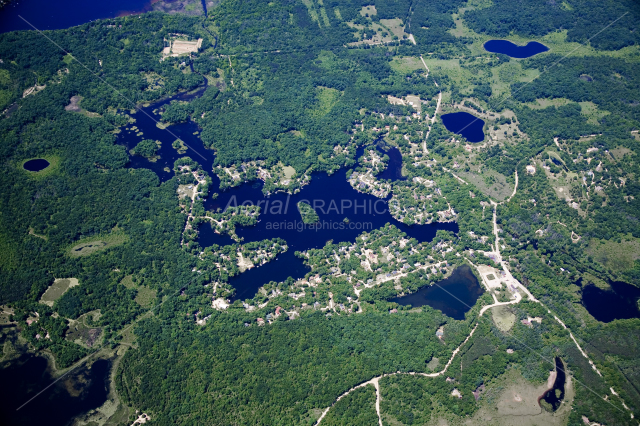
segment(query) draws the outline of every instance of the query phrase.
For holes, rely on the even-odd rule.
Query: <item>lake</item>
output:
[[[640,312],[638,308],[638,300],[640,297],[640,288],[621,282],[609,282],[610,290],[604,290],[594,285],[587,285],[582,288],[582,303],[590,314],[597,320],[603,322],[610,322],[616,319],[623,319],[636,318],[640,317]]]
[[[35,172],[37,172],[46,169],[50,164],[47,160],[43,159],[35,159],[27,161],[23,164],[23,168],[28,171]]]
[[[20,15],[39,30],[47,30],[62,29],[83,24],[98,19],[109,18],[151,11],[152,0],[118,0],[98,1],[76,0],[18,0],[12,2],[0,10],[0,33],[21,30],[32,30],[33,28],[19,17]]]
[[[445,114],[441,116],[444,126],[451,132],[456,133],[466,138],[468,142],[475,143],[483,141],[485,136],[483,130],[484,124],[483,120],[467,112],[462,111],[458,112]]]
[[[524,46],[520,46],[508,40],[490,40],[485,43],[484,47],[488,52],[504,54],[510,56],[510,57],[519,59],[531,57],[537,54],[548,51],[550,49],[543,44],[533,41],[529,42]]]
[[[30,425],[41,424],[49,426],[60,426],[69,425],[73,418],[90,410],[100,407],[106,400],[108,393],[108,380],[111,363],[105,360],[97,360],[89,368],[83,367],[61,380],[29,404],[17,411],[19,407],[55,380],[51,375],[48,369],[48,363],[46,358],[27,354],[0,369],[0,425]]]
[[[394,219],[389,212],[387,202],[370,195],[355,191],[348,182],[346,176],[346,169],[342,169],[331,175],[324,173],[313,173],[311,183],[304,187],[300,193],[292,195],[280,193],[264,196],[261,184],[249,183],[227,190],[214,199],[210,197],[205,202],[205,208],[210,211],[242,204],[260,204],[262,208],[259,222],[254,226],[237,228],[236,234],[247,242],[281,237],[287,242],[289,249],[267,264],[250,270],[232,278],[229,282],[237,289],[236,299],[252,298],[261,286],[270,281],[281,282],[290,276],[301,279],[309,270],[293,253],[313,248],[321,248],[328,242],[354,241],[362,232],[380,228],[389,222],[418,241],[431,241],[439,229],[458,232],[457,223],[440,223],[408,226]],[[321,229],[304,227],[296,207],[298,201],[306,201],[314,207],[320,219]],[[218,180],[214,174],[212,192],[217,191]],[[212,240],[206,236],[198,241],[203,246]],[[342,221],[346,217],[351,221],[348,225]],[[282,229],[283,225],[291,227]],[[274,208],[281,205],[282,209]]]
[[[464,320],[466,311],[467,313],[484,292],[477,279],[468,265],[465,264],[456,268],[449,277],[441,281],[430,286],[426,286],[414,293],[407,295],[390,299],[389,302],[395,302],[401,305],[407,306],[418,307],[427,305],[444,313],[444,314],[457,320]]]
[[[406,177],[402,177],[402,155],[400,151],[397,147],[388,147],[385,151],[384,147],[378,146],[378,151],[383,155],[388,155],[389,159],[388,165],[384,171],[377,175],[377,179],[392,180],[406,180]]]
[[[153,112],[175,99],[190,101],[207,90],[205,86],[191,93],[184,93],[158,102],[143,108],[134,115],[136,130],[122,130],[117,137],[117,143],[131,150],[143,139],[161,140],[161,147],[158,152],[160,158],[154,162],[139,156],[130,156],[129,168],[149,168],[157,173],[162,183],[174,177],[173,166],[176,159],[187,156],[198,162],[212,177],[211,194],[219,193],[218,197],[208,197],[204,204],[206,210],[211,211],[244,204],[260,205],[262,209],[259,222],[255,226],[238,228],[235,233],[246,242],[259,241],[278,237],[286,240],[289,250],[267,264],[247,271],[229,280],[237,292],[235,298],[239,299],[252,298],[261,286],[271,281],[281,282],[290,276],[296,278],[302,278],[309,270],[293,252],[322,247],[328,242],[354,241],[362,232],[380,228],[389,222],[420,242],[432,240],[439,229],[458,233],[457,223],[441,223],[408,226],[394,219],[389,212],[387,201],[354,190],[346,179],[346,169],[342,169],[331,175],[324,173],[313,173],[311,183],[303,187],[298,194],[277,193],[268,195],[263,194],[261,181],[251,182],[220,192],[218,177],[212,172],[215,155],[213,151],[205,148],[200,138],[193,134],[199,131],[197,124],[191,121],[170,126],[165,130],[158,128],[155,123],[161,116]],[[320,228],[305,227],[295,205],[300,201],[306,201],[313,206],[320,218]],[[209,225],[201,225],[198,241],[201,247],[230,244],[232,239],[214,233]],[[396,147],[387,150],[390,160],[387,170],[390,179],[401,179],[402,157]],[[179,137],[191,148],[184,154],[179,154],[171,145]],[[349,218],[349,225],[343,222],[344,218]],[[136,136],[141,131],[144,135]]]

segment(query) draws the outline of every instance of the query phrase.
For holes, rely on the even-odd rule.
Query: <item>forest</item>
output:
[[[452,381],[398,374],[381,379],[382,409],[390,423],[423,424],[440,415],[461,419],[475,415],[485,402],[472,394],[482,386],[500,386],[506,371],[515,370],[533,384],[545,382],[555,356],[562,357],[575,380],[576,401],[568,424],[581,424],[583,415],[602,424],[629,424],[628,412],[615,399],[601,400],[612,385],[635,414],[640,404],[638,389],[637,318],[600,323],[580,304],[583,278],[640,284],[640,260],[621,270],[593,257],[593,242],[640,238],[640,194],[637,131],[640,125],[637,61],[629,51],[637,47],[638,6],[634,1],[477,2],[463,14],[464,24],[481,36],[534,38],[565,31],[567,42],[589,42],[594,55],[564,58],[553,51],[521,62],[475,50],[473,37],[454,31],[461,26],[454,16],[468,1],[376,1],[371,23],[398,18],[414,38],[381,45],[355,45],[353,22],[364,22],[363,1],[223,1],[203,18],[157,13],[103,20],[45,34],[69,53],[50,48],[35,31],[0,34],[0,220],[0,303],[13,308],[13,318],[33,351],[47,351],[61,369],[72,365],[91,350],[66,338],[70,321],[99,310],[94,325],[103,329],[104,346],[119,347],[124,327],[135,323],[135,342],[119,360],[115,378],[116,390],[126,406],[151,413],[154,424],[229,424],[311,424],[350,387],[387,373],[430,372],[444,364],[477,324],[475,334],[454,359],[447,373]],[[218,231],[234,236],[236,226],[253,226],[259,219],[258,208],[208,212],[198,198],[190,208],[199,215],[185,232],[188,212],[176,195],[179,185],[193,184],[193,175],[178,171],[186,163],[208,177],[204,194],[236,185],[221,168],[243,169],[240,182],[257,180],[256,163],[270,170],[294,169],[296,178],[345,169],[367,171],[354,152],[380,139],[402,152],[402,179],[379,179],[389,160],[384,157],[373,178],[390,189],[388,202],[396,221],[413,226],[432,221],[456,221],[458,233],[438,231],[433,241],[418,243],[390,224],[353,241],[328,241],[325,246],[295,254],[312,269],[307,275],[265,285],[252,299],[235,301],[230,279],[244,272],[248,260],[258,266],[291,249],[283,239],[200,247],[197,229],[208,220]],[[515,277],[570,328],[605,377],[598,376],[564,329],[539,305],[526,300],[510,308],[516,323],[509,331],[500,331],[489,312],[479,318],[480,306],[493,303],[486,293],[461,322],[430,308],[399,307],[388,299],[436,283],[460,264],[499,265],[477,252],[493,250],[493,208],[504,260]],[[130,153],[117,141],[121,126],[136,123],[135,107],[206,86],[203,95],[189,102],[171,102],[161,110],[161,126],[193,120],[205,145],[215,151],[215,173],[185,157],[174,164],[174,177],[162,183],[153,170],[130,167],[131,154],[153,159],[160,146],[144,137]],[[479,114],[491,112],[500,118],[487,119],[485,131],[500,135],[480,148],[423,117],[436,115],[435,100],[442,92],[446,109],[471,97]],[[324,420],[329,424],[370,424],[376,421],[374,389],[368,385],[335,405]],[[205,41],[193,58],[160,58],[164,39],[178,33]],[[80,281],[50,307],[38,302],[55,278],[72,278]],[[408,269],[416,273],[372,288],[354,286],[351,279],[370,284],[377,276]],[[468,178],[485,171],[481,183],[492,190],[501,177],[510,193],[492,207],[493,194]],[[515,77],[502,86],[489,78],[508,68],[538,76],[530,82]],[[79,244],[117,238],[118,242],[84,255],[70,256]],[[419,120],[413,107],[389,103],[388,98],[414,95],[424,102]],[[26,172],[23,162],[42,157],[52,164],[41,172]],[[364,259],[385,254],[395,258],[367,270]],[[319,219],[309,204],[298,207],[305,224]],[[442,67],[426,79],[421,57]],[[628,12],[596,38],[604,16],[614,19]],[[277,176],[263,184],[266,192],[281,190]],[[84,113],[64,110],[79,95]],[[151,291],[154,299],[145,307],[137,296]],[[438,262],[440,269],[431,273],[417,268]],[[531,316],[545,317],[530,327],[521,322]],[[22,97],[35,82],[47,88]],[[332,301],[340,307],[333,311],[319,309]],[[300,181],[287,189],[304,190]],[[225,310],[212,303],[229,301]]]

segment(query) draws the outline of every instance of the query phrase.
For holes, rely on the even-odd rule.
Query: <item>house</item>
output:
[[[265,320],[261,318],[257,318],[257,323],[260,327],[261,326],[265,324]]]
[[[396,313],[398,312],[397,309],[393,308],[395,309],[390,310],[390,314]]]

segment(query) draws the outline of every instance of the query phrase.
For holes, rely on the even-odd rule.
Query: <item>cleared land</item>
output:
[[[623,272],[633,268],[635,260],[640,259],[640,240],[629,235],[618,242],[611,240],[607,240],[591,239],[590,243],[587,249],[587,253],[592,256],[594,260],[608,268],[618,272]]]
[[[294,168],[290,166],[284,166],[283,168],[283,172],[285,176],[286,179],[291,179],[294,175],[295,177],[296,172]]]
[[[138,286],[137,289],[138,292],[134,300],[140,305],[145,308],[150,308],[153,304],[156,299],[157,290],[153,289],[143,286]]]
[[[491,308],[492,314],[495,325],[503,332],[508,332],[512,327],[515,323],[516,317],[511,311],[509,306],[499,306]]]
[[[68,250],[68,255],[71,257],[87,256],[99,251],[120,245],[127,241],[128,241],[128,236],[122,233],[118,233],[102,236],[92,237],[82,240]]]
[[[102,328],[96,328],[86,327],[83,323],[79,322],[74,325],[75,326],[70,326],[65,336],[66,340],[73,342],[82,346],[90,348],[94,346],[99,340],[102,333]]]
[[[466,181],[473,184],[484,194],[498,201],[502,201],[509,197],[513,192],[513,188],[512,184],[508,183],[505,176],[492,169],[483,168],[481,173],[478,173],[471,170],[467,172],[463,171],[455,171],[456,174]]]
[[[54,283],[47,289],[40,299],[40,303],[47,304],[45,305],[53,306],[54,302],[58,299],[69,289],[79,285],[78,278],[69,278],[67,279],[55,279]]]
[[[128,275],[123,278],[120,282],[124,286],[129,289],[133,289],[137,290],[137,294],[134,301],[140,305],[145,308],[149,308],[153,306],[155,299],[156,301],[157,290],[149,288],[145,286],[141,286],[135,283],[134,283],[132,275]]]
[[[170,56],[179,56],[184,54],[188,54],[192,52],[198,52],[198,51],[202,45],[203,39],[199,39],[196,41],[174,40],[169,40],[169,46],[164,47],[162,54],[163,54],[163,58]]]
[[[575,395],[572,383],[572,377],[568,374],[565,390],[565,398],[559,409],[554,413],[547,412],[540,407],[537,400],[547,389],[547,383],[536,385],[524,379],[518,370],[510,370],[484,391],[480,401],[482,408],[472,417],[463,424],[470,425],[483,425],[487,424],[499,426],[558,426],[567,424],[573,401]]]

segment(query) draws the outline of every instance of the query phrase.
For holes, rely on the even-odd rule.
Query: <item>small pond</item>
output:
[[[621,282],[609,282],[610,290],[604,290],[594,285],[587,285],[582,288],[582,303],[590,314],[597,320],[603,322],[610,322],[616,319],[627,319],[640,317],[640,312],[638,308],[638,300],[640,297],[640,289],[632,285]]]
[[[51,376],[46,358],[28,354],[23,356],[0,369],[0,401],[0,425],[30,425],[41,424],[50,426],[65,425],[71,424],[74,418],[93,409],[100,407],[106,401],[108,393],[108,379],[111,363],[105,360],[97,360],[88,368],[84,367],[56,383],[23,408],[16,410],[22,405],[52,383],[55,378]]]
[[[556,368],[555,368],[557,375],[552,388],[539,398],[540,404],[542,407],[543,401],[555,412],[560,406],[564,398],[566,377],[564,364],[560,358],[556,356],[555,360]]]
[[[427,286],[412,294],[394,298],[388,301],[395,302],[401,305],[410,305],[413,307],[418,307],[426,305],[441,311],[446,315],[457,320],[463,320],[466,312],[468,312],[478,299],[484,292],[477,279],[469,266],[465,264],[455,269],[449,277],[431,286]]]
[[[37,172],[46,169],[50,164],[47,160],[43,159],[33,159],[28,161],[23,164],[23,168],[28,171],[35,172]]]
[[[488,52],[504,54],[514,58],[522,59],[523,58],[528,58],[540,53],[548,51],[549,48],[542,44],[534,41],[529,42],[524,46],[520,46],[508,40],[490,40],[485,43],[484,47]]]
[[[442,121],[447,130],[458,134],[466,138],[469,142],[473,143],[482,142],[485,136],[483,130],[484,124],[483,120],[467,112],[456,112],[442,115]]]

